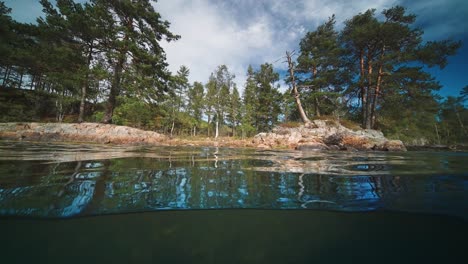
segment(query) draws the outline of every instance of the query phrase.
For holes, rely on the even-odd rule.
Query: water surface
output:
[[[214,209],[281,209],[326,210],[346,212],[399,211],[449,215],[468,219],[468,153],[458,152],[412,152],[400,153],[378,152],[314,152],[192,147],[131,147],[75,144],[42,144],[3,142],[0,146],[0,215],[53,218],[169,210]]]

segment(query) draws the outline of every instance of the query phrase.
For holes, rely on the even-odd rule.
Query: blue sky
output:
[[[171,22],[171,30],[183,37],[178,42],[162,43],[166,52],[170,70],[174,72],[182,65],[188,66],[191,72],[189,80],[206,82],[210,74],[219,64],[226,64],[235,75],[237,84],[241,90],[244,86],[246,71],[249,63],[256,67],[265,62],[272,63],[278,71],[283,71],[287,68],[283,58],[286,50],[297,50],[299,41],[307,31],[313,30],[333,14],[337,15],[337,29],[343,28],[343,21],[370,8],[376,8],[378,13],[385,9],[398,4],[406,7],[408,11],[417,15],[416,25],[425,31],[424,41],[448,39],[463,40],[463,45],[456,56],[449,58],[449,64],[444,70],[428,69],[443,86],[440,95],[457,95],[461,89],[468,84],[468,28],[465,23],[468,12],[468,1],[463,0],[304,0],[160,0],[155,5],[156,10],[167,20]],[[34,22],[36,18],[41,15],[41,7],[38,0],[5,0],[6,5],[13,8],[13,18],[23,22]]]

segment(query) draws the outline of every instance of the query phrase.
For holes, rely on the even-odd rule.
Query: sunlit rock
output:
[[[352,130],[340,125],[337,121],[321,120],[314,120],[309,124],[293,128],[285,127],[275,127],[271,133],[261,133],[255,136],[252,143],[258,146],[283,147],[305,151],[328,150],[345,150],[349,151],[366,150],[393,151],[406,151],[404,144],[398,140],[387,140],[381,131],[371,130],[367,129],[363,130]]]
[[[166,136],[150,131],[146,131],[129,127],[95,123],[73,123],[69,124],[59,123],[2,123],[0,126],[0,139],[36,141],[53,141],[86,142],[122,144],[157,144],[166,139]]]

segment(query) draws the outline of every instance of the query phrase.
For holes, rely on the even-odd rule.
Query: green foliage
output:
[[[268,131],[277,124],[281,110],[282,95],[275,85],[279,78],[279,74],[275,72],[271,64],[266,63],[261,65],[259,71],[254,71],[252,67],[249,66],[243,99],[244,107],[244,114],[243,121],[245,124],[243,128],[247,136],[252,136],[251,132],[256,133],[260,131]],[[250,128],[256,128],[254,130]]]
[[[138,128],[150,128],[152,124],[151,123],[153,116],[151,106],[146,103],[135,98],[127,98],[123,97],[118,100],[122,102],[116,108],[114,113],[115,123],[119,125],[123,125],[130,126]]]
[[[91,120],[89,121],[95,122],[99,122],[103,119],[104,115],[104,112],[102,111],[95,111],[91,117]]]
[[[220,65],[210,76],[209,80],[206,86],[207,91],[206,92],[205,103],[206,107],[205,112],[208,116],[208,123],[214,122],[213,123],[215,131],[215,138],[219,136],[220,128],[225,124],[226,120],[226,116],[229,110],[231,94],[235,86],[233,79],[236,77],[230,73],[228,67],[225,65]]]
[[[0,114],[0,122],[29,121],[37,121],[45,117],[52,115],[55,107],[53,98],[49,95],[45,93],[34,91],[25,91],[17,89],[0,89]]]
[[[332,16],[327,22],[317,27],[316,31],[308,32],[300,43],[301,54],[298,58],[297,73],[296,77],[299,87],[303,87],[301,92],[301,99],[303,103],[303,108],[306,113],[312,113],[317,117],[323,114],[331,114],[333,110],[339,103],[338,98],[345,84],[348,80],[347,71],[344,66],[341,58],[343,51],[338,42],[338,32],[334,30],[335,20],[335,16]]]
[[[440,129],[440,137],[442,137],[443,143],[450,144],[468,144],[468,109],[466,105],[467,101],[466,96],[466,86],[461,92],[459,97],[452,97],[450,96],[443,101],[441,105],[440,114],[440,123],[439,121]]]
[[[168,94],[165,98],[164,104],[166,113],[164,122],[168,128],[167,129],[169,130],[171,135],[173,135],[175,130],[179,132],[186,129],[190,129],[192,127],[191,122],[185,122],[187,118],[184,114],[189,111],[188,100],[187,96],[191,88],[189,82],[188,83],[189,69],[185,66],[181,66],[176,75],[171,78],[169,85],[170,89]]]
[[[422,30],[412,25],[415,21],[415,15],[406,13],[406,9],[398,5],[382,12],[384,20],[380,21],[375,14],[375,10],[368,10],[353,17],[345,22],[345,26],[340,37],[347,55],[346,57],[349,67],[349,71],[353,73],[355,82],[351,83],[346,93],[359,100],[361,106],[362,124],[364,128],[377,128],[379,112],[384,110],[384,100],[392,100],[392,97],[402,94],[409,93],[407,80],[409,80],[412,93],[420,93],[416,90],[427,90],[422,93],[429,93],[439,88],[438,84],[432,80],[428,74],[423,71],[422,65],[445,67],[448,55],[453,55],[460,46],[460,42],[445,41],[422,43]]]
[[[242,118],[241,106],[242,104],[241,100],[240,95],[237,88],[234,83],[234,85],[232,91],[232,92],[229,97],[228,108],[227,113],[228,111],[227,118],[227,119],[230,124],[233,136],[236,136],[237,130],[237,128],[240,124],[240,122]]]

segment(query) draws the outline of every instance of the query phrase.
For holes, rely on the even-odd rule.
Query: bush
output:
[[[98,111],[94,112],[91,118],[91,121],[94,122],[100,122],[102,121],[104,116],[104,112],[102,111]]]
[[[119,106],[115,108],[113,118],[113,123],[119,125],[123,125],[130,126],[138,128],[147,128],[152,120],[153,116],[151,106],[144,102],[135,98],[121,98],[122,102]]]

